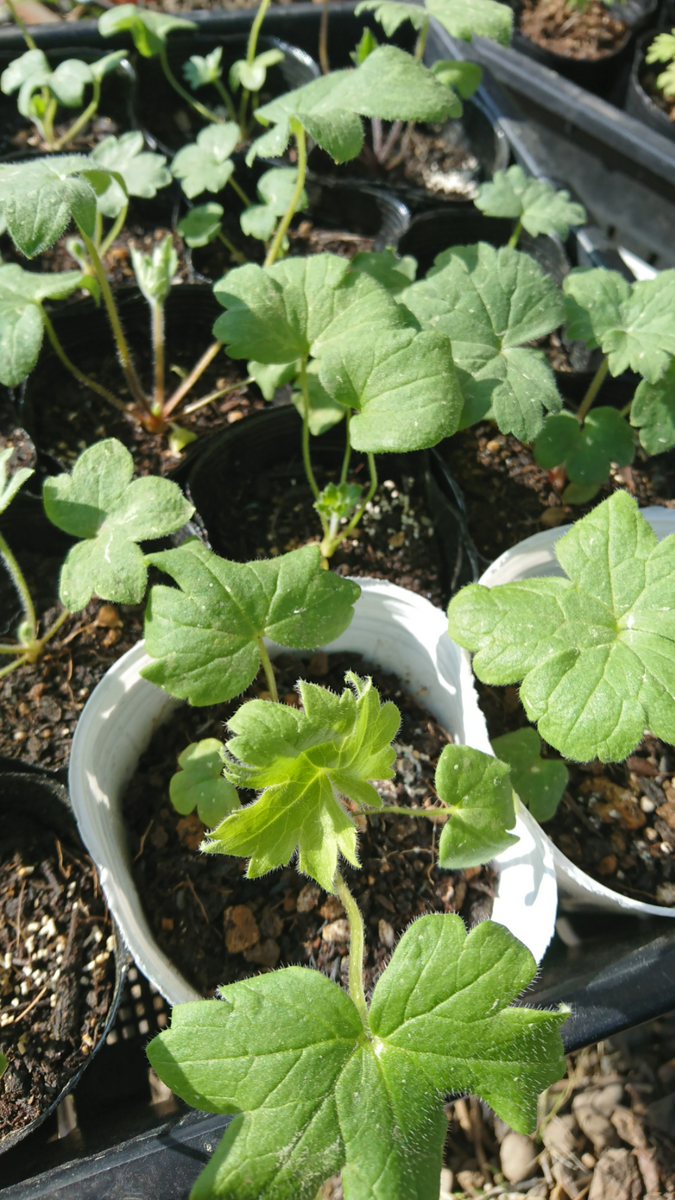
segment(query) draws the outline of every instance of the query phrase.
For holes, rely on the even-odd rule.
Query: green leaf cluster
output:
[[[205,827],[212,829],[218,826],[227,815],[241,806],[236,789],[222,774],[225,758],[221,743],[216,738],[208,738],[188,746],[178,758],[180,770],[172,776],[170,783],[170,798],[175,809],[184,816],[196,810]]]
[[[147,578],[147,566],[138,542],[162,537],[180,528],[194,512],[193,506],[186,501],[177,485],[168,479],[150,476],[133,479],[133,459],[128,450],[116,439],[110,437],[82,452],[71,472],[48,478],[43,485],[43,503],[48,518],[59,528],[81,540],[68,551],[61,573],[59,593],[62,603],[72,611],[83,609],[94,594],[107,601],[122,603],[139,603],[144,595]]]
[[[55,155],[49,158],[0,165],[0,207],[10,237],[26,257],[31,258],[53,245],[72,219],[87,236],[94,237],[98,197],[106,192],[113,180],[125,191],[124,179],[118,173],[82,155]]]
[[[171,173],[181,181],[181,186],[186,196],[191,199],[205,191],[216,193],[224,188],[234,170],[231,155],[240,137],[239,126],[232,121],[208,126],[200,131],[195,142],[188,145],[179,150],[171,163]]]
[[[673,98],[675,94],[675,29],[669,33],[663,32],[658,34],[648,48],[645,57],[645,62],[650,65],[659,62],[667,64],[666,69],[657,76],[656,83],[666,98]]]
[[[423,5],[402,2],[398,0],[362,0],[356,10],[356,15],[370,10],[382,26],[386,35],[391,37],[404,22],[410,21],[416,30],[421,30],[428,24],[431,17],[435,17],[451,36],[466,41],[471,41],[474,34],[490,38],[505,46],[510,44],[513,21],[513,11],[509,5],[500,3],[495,0],[425,0]]]
[[[309,136],[339,163],[355,157],[363,146],[363,128],[361,117],[377,117],[387,120],[420,120],[443,121],[447,117],[461,115],[461,104],[457,96],[420,62],[396,47],[387,45],[375,48],[357,68],[332,72],[281,96],[258,109],[256,115],[260,122],[274,126],[254,142],[247,154],[247,163],[251,163],[255,157],[281,156],[287,147],[291,133],[291,119],[299,122]]]
[[[103,13],[98,22],[98,32],[104,37],[110,37],[129,32],[136,48],[143,57],[152,57],[166,50],[167,35],[176,30],[194,30],[198,27],[194,22],[181,18],[140,8],[136,4],[128,3],[119,5]]]
[[[527,727],[495,738],[491,744],[498,758],[509,765],[513,789],[538,822],[545,822],[554,816],[568,782],[568,772],[562,761],[542,758],[540,739],[534,729]]]
[[[153,586],[149,595],[145,620],[146,650],[156,661],[143,669],[143,675],[169,693],[195,705],[216,704],[239,694],[253,681],[259,669],[262,639],[266,637],[295,649],[309,649],[335,639],[350,625],[353,605],[361,592],[357,584],[321,569],[319,545],[310,545],[272,559],[240,564],[222,559],[193,539],[176,549],[149,555],[146,560],[171,576],[180,587]]]
[[[124,51],[115,51],[90,64],[78,59],[67,59],[52,70],[46,55],[41,49],[31,49],[13,61],[0,75],[0,89],[6,96],[18,91],[17,107],[20,113],[27,118],[39,120],[45,112],[41,96],[36,95],[46,88],[57,102],[65,107],[75,108],[83,105],[85,88],[100,80],[108,73],[116,68],[124,57]]]
[[[183,66],[183,74],[187,82],[193,91],[197,91],[200,87],[216,83],[221,77],[222,71],[221,60],[223,47],[219,44],[212,52],[205,56],[193,55]]]
[[[620,273],[602,268],[576,268],[566,278],[563,285],[569,337],[583,340],[590,349],[600,347],[608,357],[610,373],[615,376],[630,368],[652,384],[657,383],[664,374],[675,351],[675,270],[665,270],[653,279],[628,283]]]
[[[308,258],[290,258],[265,269],[251,264],[233,270],[215,285],[214,293],[227,311],[214,323],[214,336],[224,343],[230,356],[275,365],[318,360],[318,381],[334,403],[357,411],[351,422],[351,442],[356,449],[379,452],[418,449],[433,445],[457,429],[462,399],[454,372],[451,344],[444,331],[420,330],[417,322],[373,277],[349,269],[349,262],[337,256],[325,254]]]
[[[234,93],[241,87],[252,93],[257,93],[265,85],[267,70],[271,67],[283,61],[285,55],[281,49],[272,48],[256,55],[251,64],[244,59],[235,61],[230,69],[228,82],[231,89]]]
[[[124,188],[113,178],[109,185],[97,198],[97,208],[102,215],[112,218],[116,217],[125,205],[129,196],[136,196],[149,199],[154,198],[157,192],[171,183],[171,175],[166,166],[165,156],[143,150],[144,140],[141,131],[132,131],[118,137],[111,136],[104,139],[94,148],[89,157],[91,162],[120,176],[123,181]]]
[[[559,412],[562,405],[553,374],[542,353],[525,345],[561,325],[564,303],[554,283],[529,256],[507,247],[496,249],[482,242],[474,246],[454,247],[438,255],[427,276],[400,293],[397,300],[415,315],[422,327],[442,333],[451,339],[454,360],[464,400],[460,428],[491,414],[503,433],[512,433],[522,441],[532,441],[542,429],[544,410]]]
[[[240,219],[241,228],[244,234],[266,242],[271,238],[276,228],[278,220],[285,214],[290,205],[297,181],[297,168],[282,167],[269,169],[260,178],[257,184],[257,193],[261,203],[257,205],[251,205],[242,212]],[[295,211],[301,211],[308,206],[307,192],[303,188]]]
[[[675,534],[660,542],[628,493],[619,490],[580,521],[556,543],[556,557],[568,578],[533,578],[489,588],[472,583],[453,598],[448,609],[450,637],[475,654],[474,669],[479,679],[493,685],[521,683],[520,696],[527,714],[547,742],[569,759],[619,761],[631,753],[647,729],[668,742],[675,741],[675,622],[672,598],[675,581]]]
[[[620,413],[610,406],[590,410],[581,427],[575,415],[567,411],[549,416],[534,445],[535,458],[542,467],[550,469],[564,462],[568,478],[574,483],[587,487],[598,487],[608,478],[611,462],[623,466],[632,463],[635,453],[635,442],[633,433]]]
[[[487,216],[510,218],[520,221],[523,227],[531,236],[556,234],[563,240],[567,239],[570,225],[583,225],[587,219],[585,210],[581,204],[571,201],[568,191],[555,190],[551,184],[528,177],[519,165],[513,165],[506,171],[497,171],[492,180],[481,184],[475,204]]]
[[[0,382],[6,386],[17,386],[34,367],[42,344],[44,329],[42,302],[48,299],[64,299],[80,288],[96,289],[96,281],[81,272],[43,273],[25,270],[17,264],[7,263],[0,265]]]
[[[568,1013],[564,1007],[555,1012],[508,1006],[534,978],[536,966],[530,952],[503,927],[487,920],[467,934],[459,916],[434,914],[420,918],[406,931],[376,985],[365,1028],[353,1000],[320,972],[294,966],[221,988],[220,999],[175,1006],[170,1029],[154,1039],[147,1051],[153,1068],[172,1091],[200,1110],[235,1114],[219,1146],[193,1189],[192,1200],[268,1200],[283,1196],[313,1200],[324,1179],[341,1170],[345,1200],[430,1200],[437,1196],[447,1122],[441,1104],[446,1093],[476,1092],[513,1128],[525,1134],[536,1126],[536,1094],[562,1076],[566,1065],[559,1030]]]
[[[34,470],[27,468],[18,468],[10,478],[7,477],[7,465],[15,450],[10,446],[0,452],[0,514],[4,512],[25,482],[34,474]]]
[[[287,864],[297,848],[299,870],[312,876],[326,891],[333,891],[339,851],[352,865],[358,865],[355,823],[339,798],[343,796],[361,806],[380,807],[382,802],[371,781],[392,778],[395,751],[391,744],[400,724],[400,712],[390,700],[381,706],[378,694],[370,679],[361,679],[349,671],[345,678],[351,686],[339,696],[318,685],[299,681],[302,709],[255,699],[242,705],[227,726],[236,736],[227,741],[229,760],[225,775],[238,786],[263,790],[257,800],[225,819],[202,849],[207,851],[249,858],[247,876],[254,879],[281,865]]]

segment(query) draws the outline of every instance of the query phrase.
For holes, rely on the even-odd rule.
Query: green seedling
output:
[[[635,452],[635,439],[627,420],[640,430],[640,441],[646,453],[657,453],[675,446],[675,392],[671,365],[675,347],[673,320],[675,313],[675,271],[663,271],[654,279],[629,284],[618,272],[595,268],[573,270],[564,281],[567,336],[584,341],[588,349],[600,349],[603,356],[576,415],[566,412],[550,417],[535,444],[535,457],[547,470],[564,463],[571,486],[562,495],[568,502],[582,502],[592,497],[609,476],[611,463],[621,466],[632,463]],[[643,376],[632,399],[620,413],[608,406],[591,410],[608,373],[615,377],[629,368]]]
[[[163,307],[177,265],[169,237],[156,247],[151,260],[135,253],[133,257],[138,283],[151,304],[155,371],[154,390],[149,396],[140,382],[101,256],[124,217],[128,195],[127,183],[136,194],[151,194],[163,181],[163,158],[141,152],[137,134],[102,142],[98,157],[73,155],[0,166],[0,208],[9,236],[20,251],[30,259],[52,246],[73,221],[80,237],[68,244],[81,260],[85,271],[43,275],[9,264],[0,267],[0,343],[6,351],[0,367],[0,381],[15,387],[35,365],[44,329],[59,360],[74,377],[109,403],[156,433],[173,427],[172,415],[221,349],[220,342],[212,343],[168,399],[164,396]],[[83,373],[68,357],[45,309],[44,301],[69,295],[79,287],[86,287],[103,300],[131,399],[126,403],[103,384]],[[212,401],[239,384],[217,390],[181,409],[183,415]],[[122,206],[111,231],[102,242],[101,212],[114,212],[120,202]]]
[[[585,210],[581,204],[571,201],[568,190],[554,190],[551,184],[528,177],[520,166],[514,165],[506,171],[496,171],[492,181],[480,184],[475,204],[486,216],[515,219],[516,224],[508,245],[515,249],[523,229],[532,236],[557,234],[564,242],[569,234],[569,226],[585,224],[587,219]]]
[[[113,52],[90,64],[78,59],[67,59],[61,63],[53,71],[44,52],[30,39],[31,47],[5,69],[0,77],[0,89],[5,96],[18,92],[17,105],[20,114],[33,122],[49,150],[57,153],[67,147],[96,115],[100,101],[102,79],[117,68],[125,56],[123,51]],[[69,127],[59,136],[54,132],[59,108],[83,109]],[[92,94],[90,102],[84,107],[85,90],[90,87]]]
[[[231,812],[240,807],[238,793],[232,784],[222,776],[224,761],[222,744],[212,737],[189,746],[177,759],[181,770],[172,777],[170,785],[170,798],[175,809],[184,816],[196,810],[200,819],[207,828],[214,829]]]
[[[231,242],[224,233],[222,227],[222,219],[225,211],[221,205],[215,202],[208,202],[191,209],[177,224],[177,230],[190,248],[201,248],[218,239],[225,245],[233,261],[240,264],[246,261],[245,257]]]
[[[171,165],[171,173],[181,181],[181,187],[190,200],[206,191],[218,193],[229,183],[247,206],[250,202],[233,177],[234,165],[231,155],[239,139],[239,129],[234,121],[219,125],[207,127],[200,132],[195,142],[182,148],[175,156]]]
[[[128,451],[113,438],[87,449],[76,462],[72,473],[49,478],[42,487],[46,514],[58,528],[81,540],[67,552],[61,574],[59,595],[64,608],[46,632],[39,634],[39,624],[27,582],[16,559],[4,536],[0,532],[0,554],[21,602],[24,617],[17,631],[17,644],[0,644],[0,653],[14,659],[0,671],[1,677],[25,664],[34,664],[70,614],[85,607],[94,593],[107,602],[140,603],[146,587],[147,569],[137,542],[175,532],[194,512],[174,482],[150,476],[133,480],[133,461]],[[0,513],[4,512],[33,471],[22,467],[8,481],[5,470],[13,450],[0,451]]]
[[[533,578],[489,588],[472,583],[452,600],[448,611],[450,635],[461,645],[474,652],[474,671],[483,682],[493,685],[521,683],[520,696],[527,715],[547,742],[567,758],[585,762],[597,756],[602,762],[621,761],[635,749],[647,729],[671,744],[675,739],[675,637],[671,599],[675,576],[675,534],[660,542],[628,493],[618,490],[556,542],[556,556],[567,578]]]
[[[661,91],[666,99],[672,99],[675,95],[675,29],[669,33],[663,32],[658,34],[648,48],[645,57],[645,62],[650,65],[657,63],[666,63],[666,68],[656,77],[656,85]]]
[[[303,188],[299,197],[295,201],[298,173],[296,168],[272,168],[263,174],[257,183],[257,192],[260,204],[252,205],[244,210],[240,218],[242,233],[267,243],[274,237],[280,220],[284,216],[293,200],[296,211],[301,211],[308,206],[308,197]],[[288,249],[288,240],[284,237],[280,249],[283,253]]]

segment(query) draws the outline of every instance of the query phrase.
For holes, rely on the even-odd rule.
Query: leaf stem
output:
[[[217,235],[226,247],[234,261],[240,264],[246,263],[248,261],[245,255],[236,249],[236,247],[232,243],[220,229]]]
[[[135,370],[128,344],[125,337],[109,283],[99,255],[92,241],[80,226],[78,226],[99,284],[108,315],[123,370],[132,394],[141,407],[149,411],[149,405]]]
[[[321,544],[322,557],[329,559],[344,539],[349,536],[360,520],[367,505],[375,493],[378,484],[376,464],[374,454],[368,452],[368,458],[370,477],[370,485],[367,493],[357,512],[353,518],[339,534],[332,538],[326,536]]]
[[[225,104],[231,119],[236,122],[237,119],[234,104],[230,96],[221,79],[219,78],[214,81],[215,87]]]
[[[345,449],[340,478],[340,484],[343,486],[346,482],[351,455],[350,427],[351,413],[351,409],[347,407],[345,418],[345,434],[346,438],[345,445]]]
[[[252,203],[244,191],[232,175],[228,181],[237,194],[245,205],[246,207],[250,207]]]
[[[269,690],[272,701],[278,704],[278,693],[272,664],[264,644],[262,636],[257,636],[256,641]]]
[[[162,303],[156,301],[151,304],[151,321],[154,368],[154,391],[153,406],[157,416],[164,416],[165,388],[165,367],[164,354],[165,338],[164,307]]]
[[[99,253],[102,259],[105,256],[124,225],[126,219],[128,208],[128,198],[99,248]]]
[[[414,53],[415,60],[421,61],[423,56],[430,23],[430,19],[427,19],[426,23],[420,29]]]
[[[364,928],[362,916],[356,902],[339,871],[337,871],[335,881],[336,890],[346,912],[350,927],[349,980],[349,994],[358,1012],[365,1030],[369,1033],[368,1012],[363,983],[364,943]]]
[[[625,417],[629,415],[632,406],[633,400],[631,399],[620,411],[620,416]]]
[[[246,63],[250,66],[254,62],[256,55],[258,38],[261,26],[269,6],[270,0],[262,0],[251,26],[247,47]]]
[[[99,105],[101,90],[101,81],[95,78],[92,83],[93,91],[93,95],[90,103],[73,123],[69,129],[56,141],[53,148],[58,152],[84,128],[89,121],[95,115]]]
[[[222,342],[216,341],[209,346],[193,369],[180,384],[174,392],[164,407],[164,414],[165,418],[169,416],[198,380],[222,347]]]
[[[16,660],[0,670],[0,680],[4,677],[21,666],[30,662],[29,656],[26,654],[20,654],[20,648],[17,646],[17,653],[19,656]]]
[[[507,246],[510,248],[516,248],[521,233],[523,228],[522,216],[518,220],[508,241]]]
[[[319,497],[319,489],[312,469],[309,442],[309,397],[307,381],[307,359],[305,355],[301,361],[300,377],[303,405],[302,453],[306,476],[315,499]],[[325,523],[322,517],[322,522],[325,532]]]
[[[13,0],[7,0],[7,5],[15,22],[20,29],[26,43],[30,50],[37,50],[38,48],[36,43],[32,37],[28,32],[27,28],[22,19],[18,13]]]
[[[307,155],[305,130],[296,118],[291,118],[291,127],[296,139],[298,154],[297,178],[295,187],[287,210],[279,225],[264,263],[266,267],[274,263],[280,251],[284,237],[300,201],[305,182],[307,163]]]
[[[59,341],[52,324],[43,307],[39,305],[41,314],[48,338],[58,358],[70,373],[80,382],[101,396],[119,410],[126,414],[130,413],[128,407],[113,394],[104,387],[81,371],[70,361]]]
[[[319,42],[318,49],[319,61],[323,75],[330,73],[330,66],[328,54],[328,28],[330,0],[323,0],[322,12],[320,22]]]
[[[170,67],[165,46],[159,52],[160,63],[165,76],[172,87],[186,102],[206,120],[213,123],[223,123],[222,118],[193,97],[190,94],[178,81],[175,77]]]
[[[598,393],[607,373],[609,365],[607,356],[604,356],[602,361],[596,373],[576,414],[577,420],[581,426]]]
[[[454,810],[450,807],[423,809],[419,809],[396,806],[383,806],[383,807],[366,811],[366,816],[395,815],[400,815],[420,817],[425,817],[432,820],[439,819],[444,819],[452,815]]]
[[[396,120],[391,126],[388,135],[381,148],[379,158],[382,163],[386,163],[388,156],[392,151],[400,134],[404,123],[400,120]]]
[[[44,115],[42,119],[42,124],[45,136],[51,150],[55,150],[55,139],[53,127],[54,118],[57,111],[57,103],[54,97],[50,93],[48,88],[44,87],[42,90],[43,99],[46,105]]]
[[[37,621],[33,602],[23,573],[15,557],[4,536],[0,533],[0,555],[9,574],[16,591],[19,597],[24,614],[31,631],[32,639],[37,640]]]
[[[254,382],[253,377],[249,376],[243,381],[239,381],[217,390],[210,393],[206,396],[188,406],[182,410],[179,416],[183,416],[188,415],[230,392]]]

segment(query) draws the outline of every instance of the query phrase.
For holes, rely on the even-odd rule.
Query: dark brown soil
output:
[[[589,505],[563,505],[562,494],[567,481],[562,470],[546,471],[537,464],[531,450],[511,435],[501,434],[491,422],[485,421],[463,431],[441,444],[439,450],[465,496],[469,531],[486,566],[511,546],[543,529],[574,521],[585,514],[619,487],[628,490],[642,507],[653,504],[662,504],[672,508],[672,468],[666,455],[645,459],[639,449],[632,467],[613,469],[609,479]]]
[[[99,142],[110,136],[118,136],[121,131],[119,124],[108,116],[100,115],[64,146],[64,152],[85,154],[90,152]],[[8,153],[14,152],[29,151],[42,155],[51,153],[49,145],[40,135],[36,127],[18,116],[21,125],[9,140]],[[57,138],[64,136],[79,114],[75,109],[71,118],[56,126],[54,132]]]
[[[339,981],[346,973],[348,949],[347,929],[341,904],[291,867],[257,880],[246,880],[246,860],[198,853],[205,829],[195,813],[183,818],[172,808],[167,789],[179,754],[192,741],[207,737],[224,738],[224,724],[244,700],[267,692],[263,673],[244,695],[227,704],[201,709],[182,708],[157,732],[130,785],[124,803],[136,883],[151,927],[161,947],[185,976],[201,993],[212,994],[216,987],[282,964],[312,964]],[[364,915],[367,933],[366,984],[370,987],[388,959],[395,941],[415,916],[427,911],[461,912],[470,925],[491,913],[493,874],[489,868],[451,872],[438,869],[435,850],[435,822],[417,818],[359,816],[361,871],[343,864],[345,877]],[[435,802],[433,783],[435,764],[449,736],[415,700],[404,693],[397,679],[364,662],[358,654],[319,654],[306,665],[285,654],[274,663],[279,693],[286,703],[299,704],[295,686],[298,677],[310,678],[335,691],[343,691],[345,670],[371,675],[382,699],[393,699],[402,712],[402,725],[397,738],[396,779],[376,785],[386,804],[430,808]]]
[[[565,0],[523,0],[519,18],[520,32],[545,49],[568,58],[594,60],[600,59],[620,48],[626,40],[628,31],[625,22],[616,19],[600,0],[591,0],[583,10],[568,6]]]
[[[10,1064],[0,1083],[0,1138],[29,1123],[46,1110],[95,1047],[101,1035],[111,1001],[115,974],[113,930],[93,864],[84,854],[59,841],[55,834],[4,815],[0,846],[0,1045]]]
[[[480,165],[469,143],[460,120],[451,120],[443,124],[416,125],[410,132],[404,124],[385,163],[379,162],[372,148],[372,130],[368,121],[366,142],[359,156],[337,168],[331,158],[317,147],[310,154],[310,168],[318,174],[342,177],[358,177],[366,181],[374,179],[394,187],[402,185],[423,188],[443,199],[469,200],[475,198],[480,180]],[[392,129],[388,123],[383,123],[383,143]]]

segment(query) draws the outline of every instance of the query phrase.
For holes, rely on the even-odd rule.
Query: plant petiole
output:
[[[153,413],[163,419],[164,414],[165,392],[165,363],[164,359],[165,339],[164,307],[162,302],[155,301],[151,306],[152,341],[153,345],[154,373],[154,384]]]
[[[221,229],[217,235],[228,250],[233,260],[241,265],[248,261],[242,252],[238,251],[231,241],[223,233]]]
[[[271,698],[273,702],[278,703],[278,694],[273,667],[264,643],[262,636],[256,638],[256,642]]]
[[[330,0],[323,0],[320,24],[318,53],[320,66],[323,74],[328,74],[330,71],[330,66],[328,52],[328,29]]]
[[[59,341],[53,326],[42,305],[39,305],[41,314],[49,340],[58,358],[70,373],[80,382],[94,391],[120,411],[129,414],[129,408],[113,394],[104,387],[81,371],[70,361]]]
[[[249,376],[245,380],[236,382],[214,391],[183,409],[179,415],[180,416],[188,415],[192,413],[232,391],[236,390],[254,382],[253,377]]]
[[[28,630],[30,636],[26,644],[37,639],[37,620],[33,603],[24,575],[11,549],[2,534],[0,532],[0,555],[9,574],[20,600]]]
[[[188,104],[206,120],[212,123],[223,123],[223,119],[192,96],[178,81],[175,77],[169,64],[165,45],[159,52],[160,63],[165,76],[172,87]]]
[[[367,816],[394,815],[402,815],[428,818],[432,820],[439,819],[445,819],[453,814],[454,810],[450,807],[423,809],[407,808],[399,806],[382,806],[384,807],[365,811]]]
[[[120,362],[132,394],[143,410],[149,413],[150,407],[135,370],[128,344],[125,337],[109,283],[99,255],[94,244],[79,224],[78,226],[99,284],[108,315],[119,356]]]
[[[596,373],[576,414],[577,420],[581,426],[598,393],[608,371],[609,366],[608,357],[604,356],[602,361]]]
[[[101,81],[95,78],[92,84],[93,92],[92,100],[70,127],[55,143],[53,147],[54,151],[60,151],[83,129],[96,113],[100,102],[101,86]]]
[[[423,56],[430,23],[428,19],[420,30],[414,52],[414,56],[416,60],[421,61]]]
[[[358,1012],[366,1033],[370,1036],[370,1030],[368,1018],[368,1011],[363,984],[364,944],[364,928],[362,916],[355,900],[341,874],[337,871],[335,879],[336,890],[346,912],[350,928],[349,970],[348,975],[350,996]]]
[[[168,417],[188,393],[201,376],[222,347],[222,342],[216,341],[209,346],[193,369],[178,386],[164,407],[164,418]]]
[[[250,207],[252,203],[244,191],[234,178],[232,175],[228,181],[246,207]]]
[[[309,397],[307,379],[307,358],[303,357],[301,362],[300,377],[303,407],[302,453],[306,476],[315,499],[319,498],[319,489],[313,471],[311,463],[309,437]],[[322,526],[325,534],[328,532],[325,518],[321,515]]]
[[[15,6],[14,0],[7,0],[7,6],[16,24],[19,28],[30,51],[38,49],[36,42],[29,33],[23,20],[20,16]]]
[[[216,79],[214,84],[228,111],[228,114],[232,120],[236,122],[236,111],[232,99],[223,84],[221,79]]]
[[[290,123],[292,131],[295,135],[298,153],[297,178],[295,187],[287,210],[278,227],[264,263],[265,267],[271,266],[276,260],[281,248],[284,237],[299,204],[305,182],[307,163],[306,137],[304,128],[297,119],[292,117]]]
[[[518,242],[523,228],[522,218],[519,218],[509,239],[507,244],[509,248],[516,248]]]
[[[101,258],[104,258],[113,243],[119,234],[124,225],[126,219],[128,208],[128,199],[123,206],[105,238],[99,248],[99,254]]]

